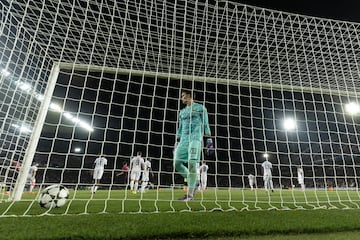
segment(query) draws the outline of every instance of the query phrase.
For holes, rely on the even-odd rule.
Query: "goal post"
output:
[[[47,84],[44,96],[37,115],[37,119],[35,121],[33,129],[27,147],[20,169],[19,176],[16,181],[12,195],[10,199],[14,201],[18,201],[21,200],[25,185],[28,178],[28,173],[35,156],[36,149],[38,144],[45,120],[47,114],[51,104],[51,100],[56,83],[59,73],[60,69],[58,64],[56,64],[52,67]]]

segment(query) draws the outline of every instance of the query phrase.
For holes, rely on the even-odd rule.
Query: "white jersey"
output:
[[[207,188],[207,173],[209,168],[208,165],[204,164],[202,164],[198,169],[200,177],[200,183],[199,187],[200,189],[198,190],[205,191]]]
[[[142,167],[144,163],[144,159],[140,156],[135,156],[137,157],[133,157],[130,162],[131,170],[130,179],[133,181],[139,181],[141,174]]]
[[[264,176],[271,176],[272,174],[271,169],[272,171],[272,163],[269,161],[267,160],[262,163],[262,167],[264,171]]]
[[[208,169],[209,169],[208,165],[204,164],[203,164],[199,167],[199,171],[201,175],[202,176],[207,175]]]
[[[107,159],[103,157],[99,157],[95,159],[94,163],[95,165],[93,175],[93,179],[100,180],[102,177],[104,172],[104,168],[106,164],[107,166]]]
[[[299,184],[303,184],[304,182],[304,173],[302,168],[298,168],[297,170],[298,180]]]
[[[38,168],[36,165],[34,165],[30,167],[28,175],[28,180],[34,180],[33,178],[35,173],[37,172]]]
[[[302,168],[298,168],[297,170],[298,178],[304,178],[304,173]]]
[[[94,161],[95,167],[93,168],[98,169],[104,169],[105,165],[107,165],[107,159],[103,157],[99,157]]]
[[[151,168],[151,162],[148,160],[147,159],[144,163],[145,165],[145,169],[143,173],[142,180],[143,181],[149,181],[149,175]]]
[[[255,180],[255,176],[252,174],[250,174],[248,175],[249,185],[252,191],[254,188]]]
[[[144,163],[144,159],[140,156],[135,156],[137,157],[133,157],[130,162],[131,170],[132,172],[137,171],[137,172],[141,172],[142,166]]]
[[[251,174],[249,174],[248,177],[249,182],[252,183],[254,182],[255,176]]]

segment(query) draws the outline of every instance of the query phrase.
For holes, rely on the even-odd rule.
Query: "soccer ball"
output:
[[[49,186],[40,192],[39,203],[41,207],[49,209],[56,208],[60,207],[66,204],[67,199],[69,195],[69,190],[65,187],[59,184],[56,184]]]

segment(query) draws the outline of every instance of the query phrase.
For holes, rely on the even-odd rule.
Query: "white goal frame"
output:
[[[4,0],[0,6],[0,95],[4,100],[0,105],[0,167],[1,201],[11,201],[2,216],[7,215],[13,205],[31,202],[24,214],[43,210],[33,208],[42,189],[51,184],[68,184],[69,190],[84,196],[86,208],[97,198],[88,191],[91,185],[96,189],[91,173],[94,159],[105,152],[111,161],[98,191],[109,190],[104,198],[104,213],[114,192],[123,195],[121,212],[133,211],[133,208],[124,209],[127,201],[138,201],[139,213],[143,210],[141,202],[146,198],[145,194],[135,200],[127,191],[127,182],[115,177],[122,162],[129,161],[139,148],[146,152],[144,157],[160,159],[158,183],[172,194],[170,198],[161,198],[159,192],[151,192],[156,210],[159,202],[169,203],[168,209],[181,211],[217,208],[236,210],[251,209],[284,209],[329,207],[340,206],[359,208],[360,149],[360,124],[358,115],[345,114],[346,103],[360,103],[360,24],[289,13],[257,7],[230,1],[179,0],[174,2],[161,0],[141,1],[90,1],[50,0],[45,2],[21,0]],[[183,106],[179,94],[183,88],[195,92],[195,100],[207,107],[215,150],[215,155],[202,157],[211,165],[208,184],[214,196],[195,198],[201,208],[176,208],[184,179],[173,168],[172,153],[179,113]],[[265,188],[261,169],[265,153],[273,163],[273,180],[279,190],[274,198]],[[37,186],[26,193],[30,164],[40,160]],[[288,117],[298,118],[299,128],[290,132],[280,124]],[[297,167],[304,167],[306,192],[297,179]],[[250,191],[248,174],[255,175],[255,191]],[[86,125],[88,119],[98,131],[91,136],[92,126]],[[60,103],[58,110],[52,109],[52,100]],[[86,150],[77,152],[73,148],[76,144]],[[82,198],[74,194],[69,204]]]
[[[143,76],[169,79],[168,78],[181,80],[228,84],[238,86],[258,87],[272,89],[296,91],[302,91],[314,93],[343,95],[348,96],[357,96],[356,92],[346,92],[341,90],[329,88],[327,89],[320,89],[296,86],[289,86],[277,84],[273,84],[240,80],[233,80],[217,78],[203,77],[185,75],[165,73],[144,71],[128,69],[115,68],[82,64],[68,63],[60,63],[53,64],[53,66],[49,76],[49,79],[42,103],[39,110],[39,113],[35,122],[34,127],[35,131],[32,132],[22,165],[21,171],[26,173],[28,172],[33,161],[40,136],[51,102],[52,95],[57,81],[58,76],[61,70],[84,71],[94,72],[113,73],[130,74],[134,76]],[[20,174],[17,180],[10,199],[14,201],[18,201],[21,200],[25,185],[26,184],[27,174]]]

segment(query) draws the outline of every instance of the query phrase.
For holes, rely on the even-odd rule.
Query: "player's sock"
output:
[[[188,194],[187,195],[191,198],[193,198],[195,193],[196,188],[192,187],[187,188],[189,189],[188,192]]]
[[[138,188],[138,182],[136,181],[134,185],[134,191],[137,192]]]
[[[146,187],[148,182],[144,181],[143,181],[141,185],[141,192],[144,192],[145,191],[145,187]]]
[[[133,191],[134,189],[134,182],[132,179],[130,182],[130,190]]]

